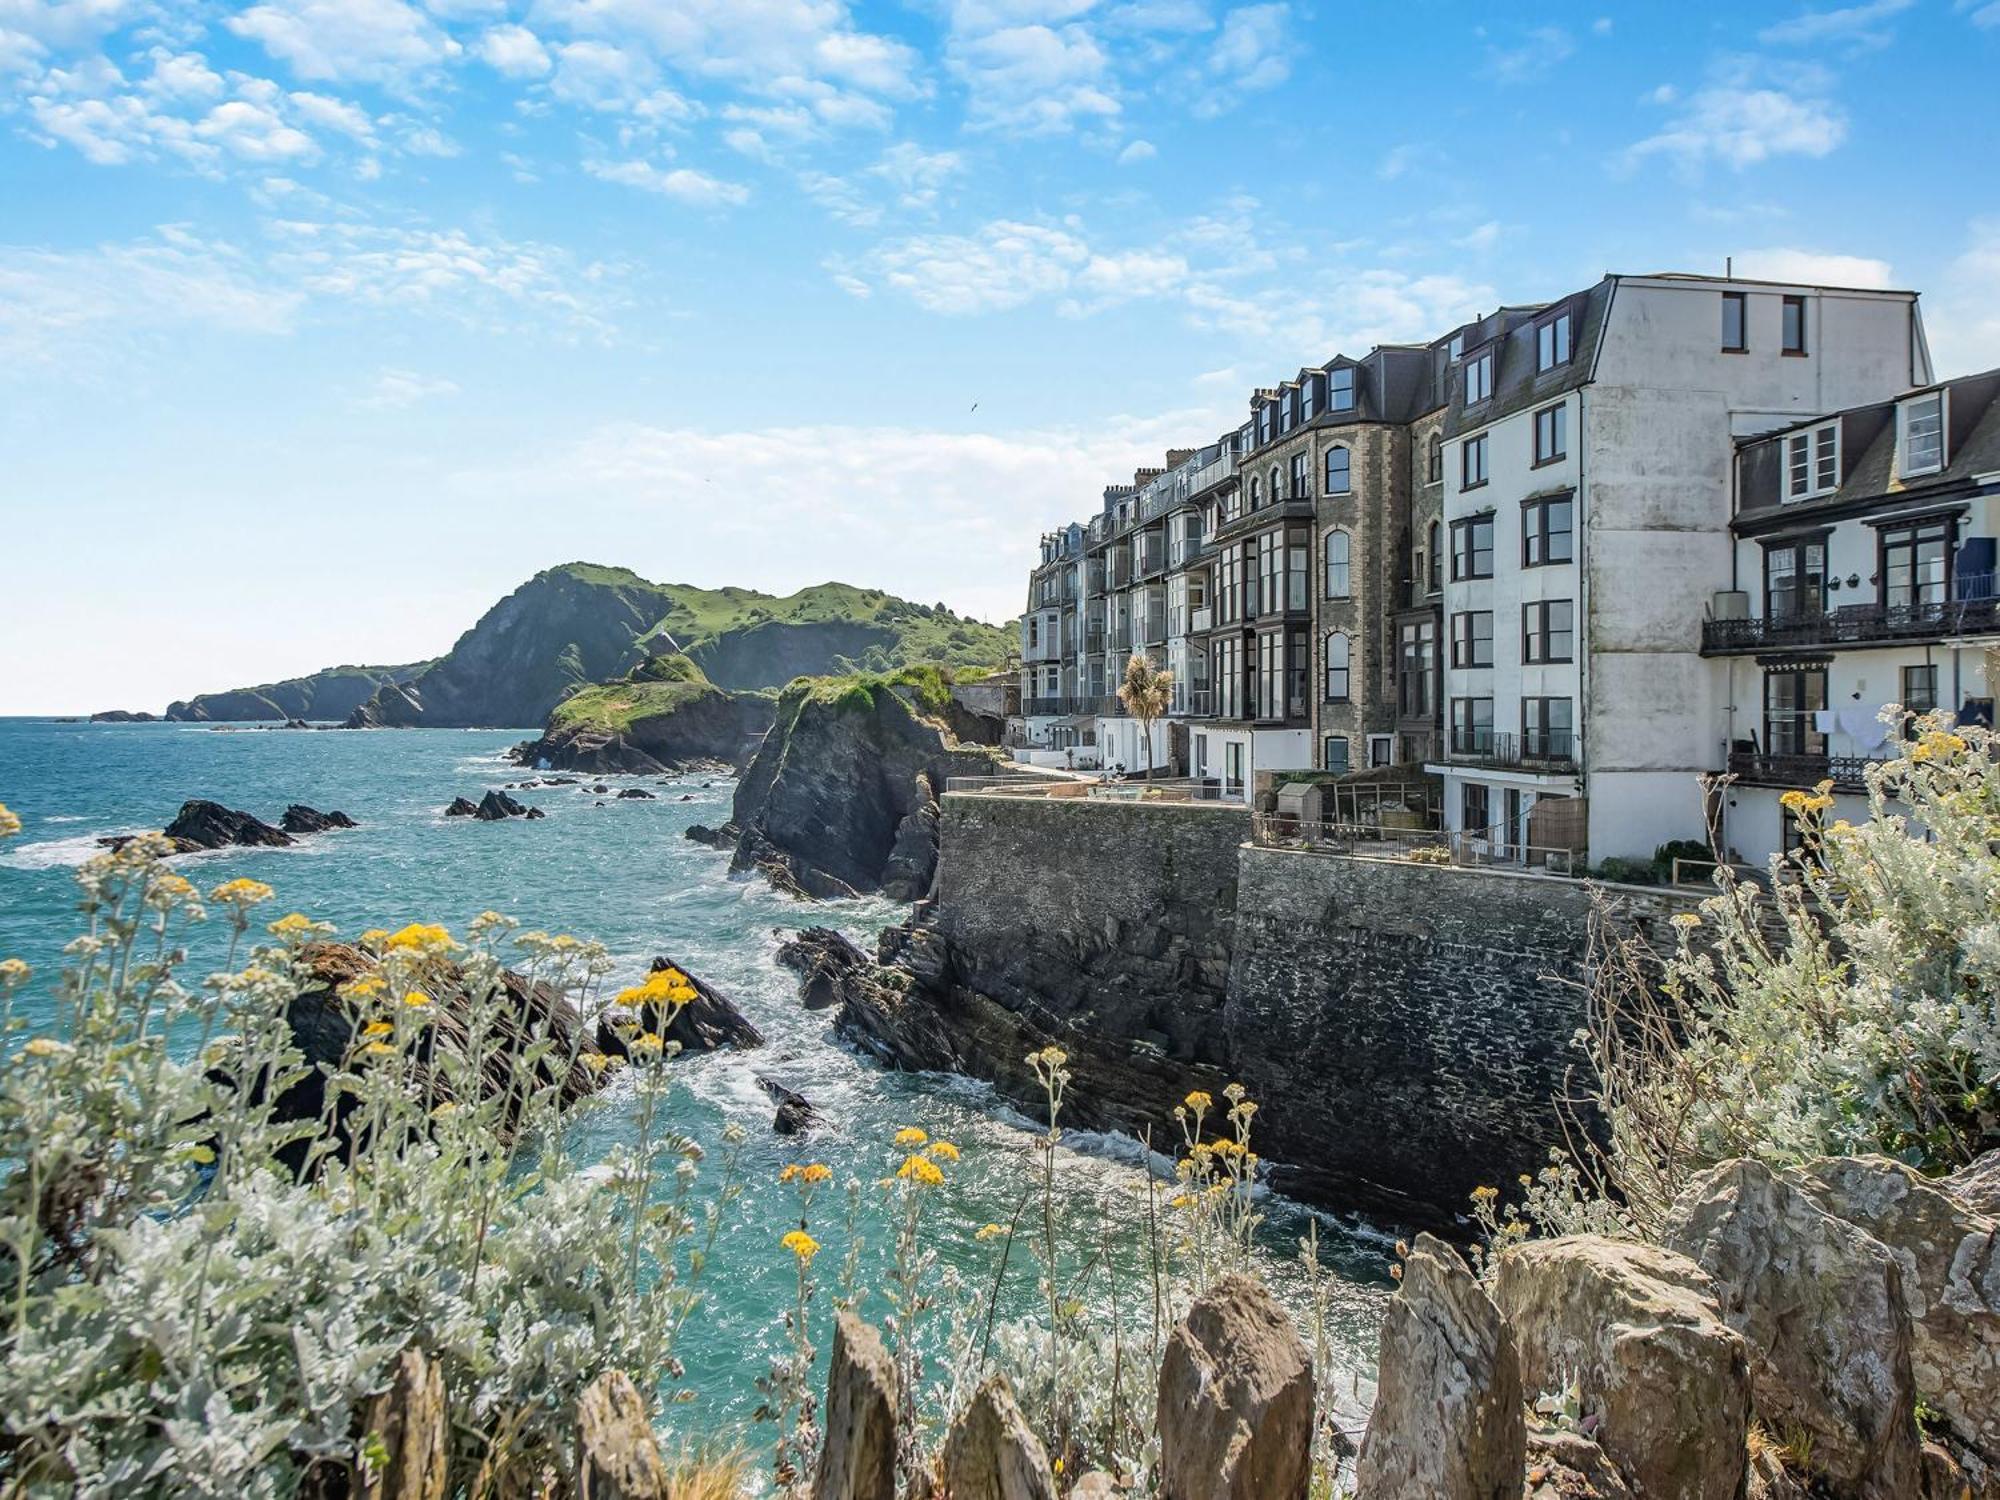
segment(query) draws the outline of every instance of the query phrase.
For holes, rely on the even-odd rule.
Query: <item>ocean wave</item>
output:
[[[0,866],[26,870],[36,870],[79,866],[104,851],[96,841],[100,837],[141,830],[111,829],[95,832],[18,846],[0,855]]]

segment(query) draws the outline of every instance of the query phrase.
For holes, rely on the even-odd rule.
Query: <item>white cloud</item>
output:
[[[1055,28],[1035,23],[951,38],[947,53],[949,70],[967,87],[969,113],[974,124],[1030,135],[1066,132],[1082,120],[1115,118],[1121,108],[1113,93],[1109,58],[1089,29],[1074,25]]]
[[[904,294],[929,311],[950,314],[986,313],[1019,306],[1039,297],[1068,291],[1091,257],[1087,244],[1070,232],[1048,226],[1005,220],[993,221],[972,235],[919,235],[878,248],[870,258],[869,271],[873,279]]]
[[[556,52],[556,70],[550,86],[556,98],[599,111],[628,113],[645,124],[681,123],[699,114],[697,107],[672,88],[659,84],[657,66],[645,49],[596,41],[581,41],[561,45]]]
[[[1972,24],[1983,29],[2000,27],[2000,0],[1958,0],[1956,7],[1959,11],[1968,13]]]
[[[223,79],[211,69],[203,56],[191,53],[175,53],[163,48],[156,48],[149,55],[153,64],[151,72],[141,86],[147,93],[167,98],[199,101],[220,96],[225,90]]]
[[[505,76],[513,78],[536,78],[546,75],[552,66],[548,51],[534,32],[520,25],[507,24],[489,28],[480,37],[476,49],[482,60]]]
[[[232,32],[254,40],[304,78],[365,81],[402,86],[420,78],[461,54],[461,46],[419,9],[400,0],[264,0],[226,22]]]
[[[1828,43],[1843,43],[1863,49],[1886,45],[1893,37],[1891,30],[1883,24],[1911,7],[1915,0],[1866,0],[1866,3],[1828,10],[1808,10],[1786,21],[1767,26],[1759,32],[1759,39],[1767,45],[1814,45]]]
[[[1735,273],[1749,278],[1806,285],[1883,289],[1897,285],[1889,262],[1880,259],[1786,247],[1773,247],[1737,253],[1732,258]]]
[[[375,123],[366,111],[349,102],[313,92],[297,91],[289,95],[292,108],[307,122],[320,127],[339,131],[360,142],[373,142],[375,138]]]
[[[383,368],[367,394],[356,398],[353,404],[364,409],[381,410],[406,410],[427,401],[457,395],[461,389],[454,381],[440,377],[430,377],[403,369]]]
[[[1712,161],[1740,170],[1780,156],[1824,157],[1846,139],[1845,113],[1824,95],[1822,77],[1809,71],[1765,79],[1754,65],[1737,62],[1721,68],[1709,83],[1681,101],[1675,117],[1660,131],[1629,148],[1623,156],[1628,166],[1663,155],[1689,173]]]
[[[1575,53],[1575,41],[1566,30],[1557,26],[1542,26],[1530,30],[1521,41],[1510,47],[1489,47],[1487,57],[1487,71],[1499,82],[1511,84],[1527,82],[1542,78]]]
[[[1201,81],[1195,85],[1194,114],[1210,119],[1234,107],[1244,95],[1279,87],[1290,75],[1291,55],[1299,44],[1290,25],[1289,6],[1281,2],[1243,6],[1228,12],[1203,64]]]
[[[1975,221],[1968,227],[1966,247],[1952,260],[1925,310],[1925,324],[1932,347],[1934,364],[1941,378],[2000,368],[2000,217],[1987,217]]]
[[[1134,140],[1126,145],[1119,153],[1116,159],[1117,163],[1122,166],[1135,164],[1156,158],[1158,154],[1157,150],[1150,142],[1143,140]]]
[[[693,206],[717,207],[741,205],[749,199],[749,188],[688,168],[664,169],[651,162],[636,159],[617,162],[586,160],[585,171],[598,179],[654,193]]]

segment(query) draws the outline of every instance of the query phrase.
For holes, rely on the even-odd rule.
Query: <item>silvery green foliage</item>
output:
[[[328,1096],[353,1102],[346,1133],[278,1119],[269,1100],[307,1072],[285,1015],[305,972],[304,948],[330,931],[297,915],[269,924],[270,941],[253,942],[251,912],[269,889],[235,880],[200,898],[145,839],[81,871],[86,931],[51,994],[55,1021],[30,1038],[19,1014],[25,973],[0,968],[0,1478],[19,1494],[287,1496],[317,1470],[352,1478],[372,1451],[369,1411],[401,1349],[418,1345],[445,1371],[454,1483],[516,1492],[541,1479],[567,1484],[576,1395],[604,1370],[625,1369],[647,1386],[673,1370],[672,1339],[694,1303],[683,1239],[728,1199],[696,1209],[693,1143],[652,1129],[671,1047],[635,1047],[631,1078],[646,1126],[599,1171],[585,1172],[563,1147],[577,1104],[561,1087],[573,1069],[612,1065],[515,1009],[500,981],[503,957],[563,995],[580,995],[607,967],[601,948],[481,918],[463,945],[430,926],[364,939],[375,960],[341,995],[353,1018],[348,1060],[328,1078]],[[226,971],[189,990],[179,979],[178,932],[216,907],[232,925]],[[451,1040],[433,1039],[442,984],[461,997]],[[296,1177],[273,1152],[310,1140],[311,1169]]]

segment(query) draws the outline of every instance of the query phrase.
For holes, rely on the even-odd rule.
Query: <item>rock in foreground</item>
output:
[[[1259,1281],[1235,1274],[1219,1281],[1191,1307],[1168,1341],[1161,1370],[1156,1417],[1161,1445],[1160,1492],[1164,1500],[1305,1500],[1311,1467],[1314,1397],[1310,1360],[1291,1319]],[[1512,1478],[1518,1492],[1521,1471],[1517,1461]]]

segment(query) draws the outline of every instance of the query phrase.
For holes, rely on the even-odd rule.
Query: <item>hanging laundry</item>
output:
[[[1837,725],[1837,716],[1834,710],[1818,710],[1813,713],[1814,728],[1817,733],[1825,735],[1835,732]]]
[[[1871,707],[1863,706],[1844,707],[1838,711],[1839,728],[1852,738],[1863,753],[1871,751],[1887,739],[1887,728],[1880,719],[1881,705]]]

